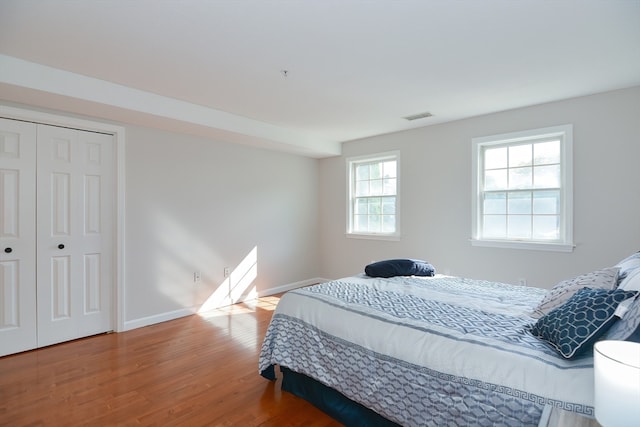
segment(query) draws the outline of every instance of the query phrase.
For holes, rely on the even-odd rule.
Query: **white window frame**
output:
[[[381,153],[346,158],[347,194],[347,225],[346,236],[353,238],[385,240],[400,240],[400,151],[390,151]],[[395,232],[391,233],[381,232],[363,232],[354,230],[354,216],[355,184],[354,171],[357,164],[379,161],[386,161],[389,160],[396,160],[396,173],[395,218],[396,222],[395,227]]]
[[[573,242],[573,126],[570,124],[551,127],[476,138],[472,138],[472,230],[471,245],[476,246],[540,250],[563,252],[571,252],[575,246]],[[501,240],[482,238],[482,226],[483,174],[484,169],[483,148],[494,145],[515,145],[547,138],[559,136],[561,143],[560,222],[559,226],[560,234],[558,241],[549,241],[529,239],[509,239]]]

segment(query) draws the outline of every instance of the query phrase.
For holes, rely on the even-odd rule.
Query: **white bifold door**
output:
[[[113,136],[99,133],[10,120],[0,118],[0,356],[44,346],[112,330],[113,256],[114,157]]]

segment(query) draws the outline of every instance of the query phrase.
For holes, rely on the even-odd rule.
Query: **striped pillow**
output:
[[[619,267],[609,267],[562,281],[557,284],[547,293],[543,299],[531,314],[532,317],[539,318],[547,314],[554,309],[561,306],[579,290],[583,288],[604,289],[614,289],[617,283]]]

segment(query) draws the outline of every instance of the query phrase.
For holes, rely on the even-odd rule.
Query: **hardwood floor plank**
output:
[[[19,354],[0,358],[0,426],[263,426],[305,426],[332,427],[341,425],[308,403],[288,393],[281,393],[274,388],[274,384],[259,376],[257,367],[259,350],[278,297],[266,297],[258,300],[117,334],[100,335]]]

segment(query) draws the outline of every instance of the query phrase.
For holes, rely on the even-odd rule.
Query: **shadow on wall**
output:
[[[153,270],[157,273],[156,279],[152,281],[160,292],[168,299],[177,303],[179,307],[199,313],[226,306],[242,301],[257,298],[258,294],[256,282],[258,271],[257,263],[258,247],[254,246],[235,267],[230,269],[228,276],[220,283],[211,270],[225,263],[219,253],[196,234],[166,214],[156,214],[153,228],[163,232],[155,233],[157,240],[154,250],[144,253],[155,266]],[[201,278],[196,280],[192,272],[199,272]]]

